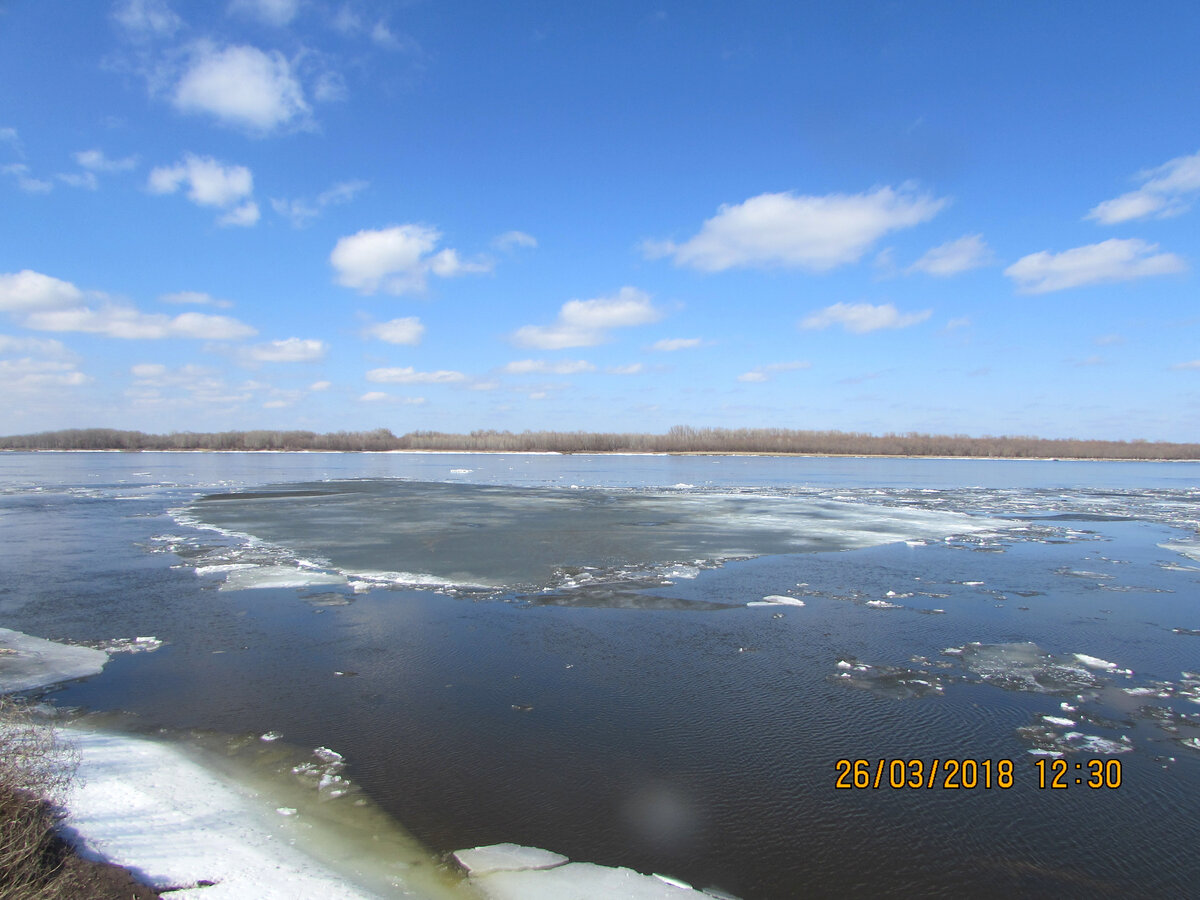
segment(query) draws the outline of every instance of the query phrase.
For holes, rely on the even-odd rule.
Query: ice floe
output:
[[[499,844],[454,852],[453,857],[470,875],[469,882],[488,900],[607,900],[614,898],[625,900],[681,900],[690,898],[730,897],[726,893],[700,891],[681,879],[659,874],[645,875],[624,867],[612,867],[580,862],[570,862],[567,857],[550,851],[511,844]]]
[[[95,648],[57,643],[5,628],[0,628],[0,694],[31,690],[66,681],[92,676],[100,673],[108,660],[108,653]]]
[[[768,595],[757,601],[750,601],[746,605],[751,607],[760,606],[777,606],[782,605],[800,607],[804,607],[806,602],[798,598],[782,595]]]

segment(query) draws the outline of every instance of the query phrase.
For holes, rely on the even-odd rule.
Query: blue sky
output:
[[[1200,240],[1200,8],[1192,3],[507,3],[351,0],[122,0],[118,2],[0,1],[0,434],[92,425],[158,431],[262,428],[435,430],[512,429],[663,431],[673,424],[1200,441]]]

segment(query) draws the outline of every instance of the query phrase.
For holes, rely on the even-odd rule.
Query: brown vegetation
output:
[[[35,720],[21,704],[0,696],[0,900],[137,900],[159,897],[157,893],[134,880],[128,871],[112,865],[81,859],[58,832],[58,805],[75,770],[72,749],[60,742],[53,727]]]
[[[1027,436],[997,436],[935,435],[916,433],[873,435],[864,433],[781,429],[734,429],[675,426],[663,434],[621,433],[475,431],[465,434],[419,431],[397,436],[387,429],[320,434],[308,431],[179,432],[163,435],[108,429],[75,429],[0,438],[0,450],[226,450],[347,451],[426,450],[470,452],[534,452],[592,453],[615,452],[786,454],[822,455],[1119,459],[1142,460],[1159,459],[1200,460],[1200,444],[1039,438]]]

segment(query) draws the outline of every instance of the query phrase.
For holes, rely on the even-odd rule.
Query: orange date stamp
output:
[[[913,789],[969,790],[976,789],[1010,789],[1017,782],[1016,762],[1009,759],[936,758],[928,760],[916,759],[843,759],[835,760],[835,789]],[[1036,786],[1040,789],[1064,789],[1073,786],[1096,789],[1114,789],[1120,787],[1122,780],[1122,768],[1120,759],[1094,759],[1072,763],[1062,759],[1042,759],[1033,762],[1036,773]]]

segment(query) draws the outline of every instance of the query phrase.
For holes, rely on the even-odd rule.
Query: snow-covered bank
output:
[[[450,885],[440,887],[429,863],[429,873],[412,872],[409,863],[398,861],[386,884],[378,873],[365,873],[361,879],[335,871],[296,846],[313,827],[301,816],[286,816],[273,812],[269,800],[247,786],[222,779],[169,745],[123,735],[68,728],[65,735],[79,748],[79,770],[68,799],[65,830],[85,855],[122,865],[156,889],[172,888],[171,896],[209,900],[359,900],[389,896],[444,898],[464,896]]]

